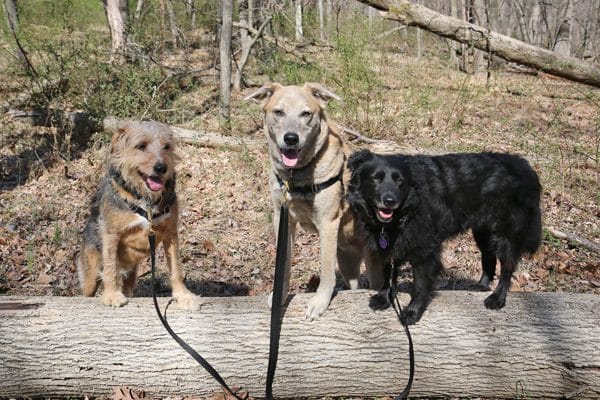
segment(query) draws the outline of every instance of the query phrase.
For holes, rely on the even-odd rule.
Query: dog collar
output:
[[[307,186],[295,186],[292,182],[288,181],[287,189],[289,193],[310,194],[316,194],[325,189],[331,186],[341,179],[341,173],[324,182]],[[285,182],[279,175],[275,174],[276,179],[281,187],[285,187]]]
[[[150,214],[146,209],[137,205],[132,203],[126,202],[131,210],[132,211],[150,221],[151,221],[164,215],[168,214],[170,211],[170,207],[165,208],[159,212]]]
[[[122,199],[127,205],[131,211],[145,218],[150,221],[169,213],[171,208],[172,202],[163,208],[159,211],[155,213],[150,213],[148,209],[142,207],[137,204],[131,202],[124,198]],[[143,199],[143,196],[134,189],[129,187],[127,183],[119,172],[111,169],[111,174],[115,183],[128,192],[135,198],[139,200]]]

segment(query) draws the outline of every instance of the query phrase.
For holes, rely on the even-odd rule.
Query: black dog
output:
[[[408,261],[412,267],[414,283],[404,319],[406,324],[413,324],[419,320],[430,299],[435,281],[443,267],[440,258],[442,242],[470,228],[482,255],[482,276],[479,284],[488,289],[495,275],[496,259],[500,260],[501,268],[499,283],[493,293],[484,300],[485,307],[498,310],[504,306],[512,275],[523,253],[533,253],[538,249],[541,239],[540,185],[538,177],[527,161],[516,155],[493,153],[452,154],[436,156],[378,155],[362,149],[349,157],[348,166],[352,173],[347,195],[350,206],[363,233],[373,267],[383,269],[381,279],[373,289],[381,291],[370,299],[371,309],[384,309],[389,307],[389,281],[392,262],[399,266]]]

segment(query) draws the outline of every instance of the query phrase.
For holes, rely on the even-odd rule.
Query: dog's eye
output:
[[[279,109],[275,109],[274,108],[273,113],[276,117],[281,117],[285,116],[285,112],[283,110]]]
[[[136,146],[136,149],[143,151],[146,149],[147,145],[146,143],[141,143]]]
[[[404,180],[402,176],[398,174],[393,174],[392,177],[395,183],[400,186],[401,185],[403,184]]]
[[[371,178],[372,178],[373,182],[377,183],[381,183],[383,181],[384,175],[382,173],[378,172],[378,173],[373,174]]]
[[[309,111],[304,111],[300,113],[300,117],[303,118],[309,118],[311,117],[313,113]]]

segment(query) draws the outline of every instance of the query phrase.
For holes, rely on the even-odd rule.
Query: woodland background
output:
[[[79,296],[75,259],[91,196],[103,173],[103,163],[110,132],[102,126],[106,117],[152,119],[202,132],[213,132],[247,141],[263,140],[261,113],[257,105],[241,99],[268,80],[291,84],[318,80],[343,97],[343,102],[330,104],[328,114],[342,125],[354,148],[367,146],[375,150],[437,153],[453,151],[511,151],[525,156],[540,175],[543,187],[544,242],[538,254],[524,261],[514,279],[513,291],[600,292],[600,90],[520,66],[419,29],[383,19],[376,10],[352,0],[281,1],[124,0],[3,0],[0,70],[0,294]],[[199,145],[184,140],[179,146],[178,189],[181,202],[181,258],[190,288],[206,296],[255,295],[271,291],[274,259],[274,239],[268,190],[266,147]],[[600,0],[523,1],[479,0],[421,1],[421,5],[598,67],[600,63]],[[446,271],[438,286],[439,290],[472,289],[480,274],[479,253],[469,235],[449,241],[443,253]],[[318,249],[314,234],[300,233],[294,251],[291,291],[300,292],[314,290],[318,278]],[[147,296],[150,289],[146,266],[136,295]]]

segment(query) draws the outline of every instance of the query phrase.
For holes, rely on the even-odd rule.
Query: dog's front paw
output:
[[[500,309],[504,307],[506,298],[504,297],[506,296],[500,296],[494,292],[484,300],[484,304],[486,308],[491,309]]]
[[[420,318],[420,314],[413,310],[409,310],[407,309],[402,311],[402,323],[405,325],[414,325]]]
[[[328,306],[330,302],[330,297],[317,294],[312,298],[307,307],[305,315],[307,319],[311,321],[316,319],[324,313]]]
[[[369,301],[369,307],[373,310],[384,310],[390,307],[391,303],[390,304],[388,293],[388,289],[383,289],[383,290],[372,296]]]
[[[128,301],[127,297],[123,293],[116,291],[110,291],[104,293],[101,297],[101,302],[105,305],[113,307],[120,307],[125,305]]]
[[[199,297],[188,291],[183,293],[178,294],[174,294],[173,298],[175,299],[179,308],[183,310],[190,311],[195,311],[200,309],[201,305],[201,301]]]

